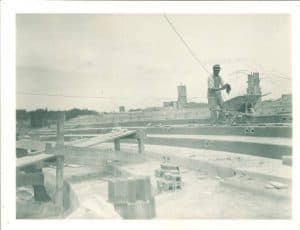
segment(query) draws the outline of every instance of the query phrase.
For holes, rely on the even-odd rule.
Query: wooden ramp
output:
[[[73,162],[80,163],[87,163],[91,164],[100,163],[97,161],[103,162],[103,160],[117,160],[125,162],[133,162],[143,160],[143,157],[139,153],[139,155],[120,152],[120,140],[123,138],[129,138],[137,140],[138,148],[138,152],[141,153],[144,152],[144,133],[134,130],[129,131],[126,130],[122,131],[114,132],[90,138],[77,140],[75,141],[69,142],[61,146],[46,148],[46,143],[41,141],[31,140],[26,139],[17,141],[17,148],[36,150],[38,150],[35,155],[31,154],[31,155],[22,157],[17,159],[17,168],[20,168],[38,163],[49,159],[54,158],[58,155],[64,155],[68,161]],[[115,150],[114,152],[104,152],[94,147],[92,147],[105,142],[110,142],[110,141],[114,142]]]
[[[45,149],[45,144],[46,146],[45,142],[42,142],[38,140],[26,139],[21,139],[16,142],[16,148],[23,149],[33,150],[40,151],[44,151]]]
[[[25,167],[31,165],[47,160],[51,159],[55,159],[56,157],[56,155],[48,154],[44,153],[40,153],[40,154],[30,156],[26,156],[21,158],[17,158],[16,165],[17,169]]]

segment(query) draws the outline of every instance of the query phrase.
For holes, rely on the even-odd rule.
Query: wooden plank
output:
[[[44,177],[43,173],[39,172],[41,173],[17,173],[16,179],[16,183],[17,187],[26,186],[40,185],[44,185]]]
[[[114,147],[115,151],[120,151],[120,140],[119,139],[115,139],[114,142]]]
[[[40,141],[28,139],[22,139],[16,142],[16,148],[25,149],[29,149],[39,151],[44,151],[45,149],[45,147],[46,143]]]
[[[65,113],[63,112],[59,112],[58,115],[57,124],[57,128],[56,145],[59,146],[63,146],[64,144],[64,127]]]
[[[145,160],[145,156],[142,154],[138,154],[130,153],[122,151],[118,152],[112,151],[105,151],[101,149],[85,147],[64,146],[64,148],[60,149],[52,149],[54,150],[50,152],[52,153],[50,154],[57,155],[59,154],[64,155],[66,163],[78,164],[89,165],[87,164],[94,165],[103,165],[103,161],[110,160],[118,160],[122,162],[141,162]]]
[[[127,138],[136,134],[136,131],[134,130],[130,131],[128,131],[120,133],[110,133],[99,136],[92,138],[82,140],[78,140],[73,142],[69,142],[68,145],[70,145],[78,147],[86,147],[90,146],[90,147],[104,142],[113,141],[117,139],[126,138]]]
[[[144,143],[144,139],[139,138],[137,139],[138,143],[138,151],[140,154],[144,152],[145,150]]]
[[[30,156],[28,156],[20,158],[17,159],[16,164],[17,169],[20,168],[24,167],[41,162],[42,161],[48,160],[57,156],[53,155],[43,153],[41,154]]]

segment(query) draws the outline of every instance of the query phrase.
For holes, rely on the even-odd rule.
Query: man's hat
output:
[[[214,66],[213,64],[213,69],[221,69],[221,66],[219,64],[215,64]]]

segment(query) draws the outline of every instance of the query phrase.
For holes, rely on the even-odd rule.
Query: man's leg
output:
[[[218,117],[218,113],[216,109],[210,109],[210,119],[212,124],[216,124]]]
[[[221,121],[219,120],[224,120],[225,116],[225,114],[224,101],[221,93],[220,93],[218,94],[217,95],[217,103],[219,108],[218,115],[218,120]]]
[[[218,118],[217,103],[217,97],[215,95],[213,95],[208,96],[208,104],[210,112],[210,119],[212,124],[215,124],[216,123]]]

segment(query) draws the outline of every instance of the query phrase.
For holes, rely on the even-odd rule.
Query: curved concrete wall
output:
[[[78,206],[78,201],[76,196],[69,183],[65,180],[64,183],[64,193],[63,200],[64,212],[57,215],[52,218],[64,218]],[[55,175],[50,174],[48,173],[44,173],[45,175],[45,186],[49,195],[50,195],[52,201],[56,200],[55,199],[56,179]]]
[[[277,159],[281,159],[285,155],[292,155],[292,146],[283,145],[269,144],[259,143],[243,142],[239,142],[235,140],[229,141],[216,140],[202,139],[177,138],[159,137],[148,137],[145,141],[146,144],[161,145],[165,145],[183,147],[202,149],[218,150],[222,151],[239,153],[244,154],[259,156],[269,158]],[[132,141],[128,140],[122,142],[128,142],[132,143]]]

